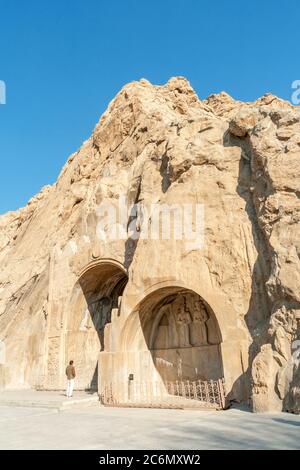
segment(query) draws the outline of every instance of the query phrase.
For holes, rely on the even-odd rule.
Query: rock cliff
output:
[[[53,374],[61,374],[60,356],[67,357],[61,352],[60,331],[70,332],[70,322],[66,313],[74,287],[83,268],[92,261],[103,258],[118,260],[129,273],[122,313],[125,318],[136,303],[134,299],[142,300],[148,286],[172,280],[198,292],[215,312],[224,344],[222,351],[226,379],[232,399],[250,401],[255,411],[276,410],[300,411],[300,110],[270,94],[250,103],[239,102],[222,92],[201,101],[185,78],[172,78],[165,86],[154,86],[145,79],[126,85],[109,105],[90,137],[68,160],[55,185],[46,187],[23,208],[0,217],[0,339],[5,346],[5,360],[0,367],[0,388],[35,387],[49,371],[50,360]],[[153,204],[204,204],[204,243],[202,247],[188,248],[183,240],[164,240],[134,239],[129,235],[112,241],[99,236],[99,205],[106,203],[116,204],[122,194],[132,204],[146,208],[150,223]],[[128,222],[139,223],[137,213],[127,215]]]

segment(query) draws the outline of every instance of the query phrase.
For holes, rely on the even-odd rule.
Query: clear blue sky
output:
[[[246,1],[228,0],[45,0],[0,0],[0,79],[7,83],[7,105],[0,105],[0,213],[20,207],[44,185],[54,182],[69,154],[76,150],[89,135],[108,103],[125,83],[144,77],[156,84],[165,83],[172,75],[186,75],[201,98],[223,90],[240,100],[253,100],[269,91],[285,99],[291,99],[291,82],[299,78],[300,0],[251,0]]]

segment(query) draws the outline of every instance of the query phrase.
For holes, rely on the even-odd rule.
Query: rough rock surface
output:
[[[123,298],[122,315],[129,318],[131,309],[141,300],[149,285],[172,280],[196,291],[210,306],[215,313],[224,342],[223,353],[225,376],[233,399],[251,401],[254,411],[279,409],[300,412],[300,365],[297,359],[300,327],[300,110],[269,94],[252,103],[243,103],[235,100],[225,93],[213,95],[201,102],[185,78],[172,78],[165,86],[155,86],[144,80],[126,85],[111,103],[97,125],[91,137],[68,160],[55,184],[45,188],[22,209],[0,216],[0,338],[6,346],[6,362],[0,366],[0,388],[35,387],[46,373],[61,375],[67,354],[61,352],[61,337],[73,328],[66,313],[73,289],[83,268],[93,260],[111,258],[120,262],[128,271],[128,282]],[[121,194],[125,194],[130,202],[150,208],[152,203],[203,203],[205,208],[205,239],[203,248],[187,250],[183,240],[167,241],[139,240],[135,243],[129,238],[113,242],[100,240],[97,234],[97,207],[104,202],[116,203]]]

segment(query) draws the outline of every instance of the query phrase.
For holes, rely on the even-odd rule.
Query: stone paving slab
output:
[[[97,393],[79,392],[74,392],[73,396],[69,398],[61,391],[45,391],[23,390],[16,390],[14,391],[8,391],[0,392],[0,406],[21,407],[44,408],[51,408],[61,410],[77,406],[87,406],[94,403],[99,403],[99,398]]]

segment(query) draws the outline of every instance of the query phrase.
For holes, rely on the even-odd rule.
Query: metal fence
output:
[[[225,409],[225,396],[226,396],[224,379],[205,381],[199,380],[193,381],[155,382],[138,382],[134,381],[122,382],[113,382],[104,384],[101,389],[100,394],[100,400],[105,405],[111,406],[156,407],[167,408],[171,407],[180,408]]]

